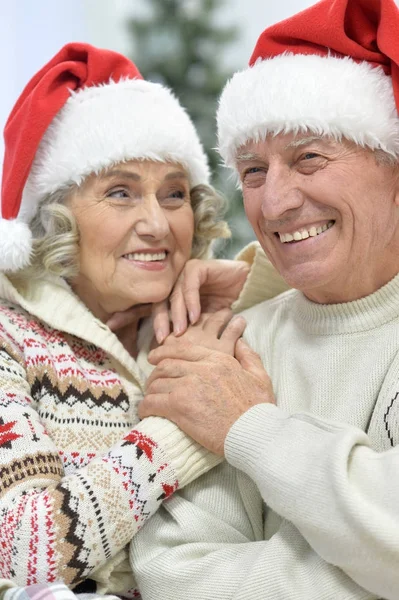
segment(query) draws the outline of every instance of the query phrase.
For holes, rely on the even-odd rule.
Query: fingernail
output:
[[[239,315],[234,315],[231,320],[230,322],[237,322],[237,321],[246,323],[245,318],[243,316]]]
[[[197,320],[198,319],[197,315],[194,311],[190,311],[189,313],[189,317],[190,323],[194,324]]]
[[[182,323],[178,323],[174,325],[173,329],[173,333],[178,336],[179,335],[184,332],[184,327]]]
[[[162,344],[166,337],[167,337],[163,329],[157,329],[155,333],[156,341],[157,339],[158,344]]]

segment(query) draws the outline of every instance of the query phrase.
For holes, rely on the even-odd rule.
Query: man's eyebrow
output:
[[[256,160],[262,160],[262,157],[258,154],[250,152],[241,152],[243,153],[239,153],[236,157],[237,162],[241,161]]]
[[[300,138],[298,138],[293,140],[284,147],[284,151],[290,149],[308,145],[309,144],[314,142],[318,142],[325,141],[325,136],[313,135],[315,136],[308,136]]]
[[[283,151],[290,149],[299,147],[307,145],[314,142],[318,142],[325,141],[325,136],[317,135],[312,136],[306,136],[299,138],[295,139],[290,142],[284,147]],[[263,160],[261,155],[251,152],[240,152],[236,157],[237,162],[241,161],[256,160]]]

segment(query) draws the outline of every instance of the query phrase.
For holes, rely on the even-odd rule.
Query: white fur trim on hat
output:
[[[187,169],[192,186],[209,182],[209,170],[206,157],[196,131],[189,117],[171,91],[159,84],[137,79],[126,79],[84,89],[72,94],[54,119],[41,141],[30,173],[24,189],[19,218],[28,223],[36,211],[38,202],[46,195],[71,183],[80,184],[90,173],[97,173],[113,164],[133,159],[145,159],[175,162]]]
[[[16,271],[25,267],[29,264],[32,248],[32,234],[28,225],[20,221],[14,220],[8,220],[0,218],[0,271]]]
[[[225,87],[220,100],[217,118],[218,126],[219,152],[228,166],[235,167],[236,150],[249,140],[260,141],[270,133],[275,135],[280,133],[310,131],[323,135],[330,135],[338,139],[344,137],[360,145],[375,149],[379,148],[395,156],[399,156],[399,120],[394,98],[391,78],[378,67],[374,68],[365,62],[357,63],[348,57],[340,58],[330,56],[286,54],[256,62],[254,66],[235,74]]]

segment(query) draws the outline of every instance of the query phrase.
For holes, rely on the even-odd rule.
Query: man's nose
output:
[[[163,209],[155,195],[150,195],[143,198],[140,208],[140,214],[135,226],[137,234],[142,237],[149,237],[155,240],[161,240],[165,238],[169,232],[169,222]]]
[[[275,166],[270,166],[268,171],[263,189],[261,208],[263,216],[266,220],[274,221],[283,218],[291,211],[300,208],[303,203],[303,193],[298,186],[297,175],[291,172],[288,166],[277,165]]]

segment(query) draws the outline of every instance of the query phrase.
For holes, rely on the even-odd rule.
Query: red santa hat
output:
[[[36,212],[40,201],[48,194],[72,183],[80,184],[84,178],[116,163],[136,158],[175,162],[187,169],[192,186],[209,182],[209,170],[206,157],[193,124],[187,114],[171,91],[160,84],[144,81],[136,66],[128,59],[120,54],[81,43],[73,43],[67,45],[31,79],[16,103],[5,126],[5,152],[3,168],[0,228],[0,271],[15,271],[29,264],[31,249],[31,234],[29,223]]]
[[[221,97],[217,116],[220,153],[228,166],[234,166],[237,149],[250,140],[259,141],[269,134],[306,131],[352,140],[359,145],[373,149],[382,149],[395,157],[399,156],[399,10],[394,0],[323,0],[308,9],[265,30],[259,37],[247,69],[234,75],[225,87]]]

